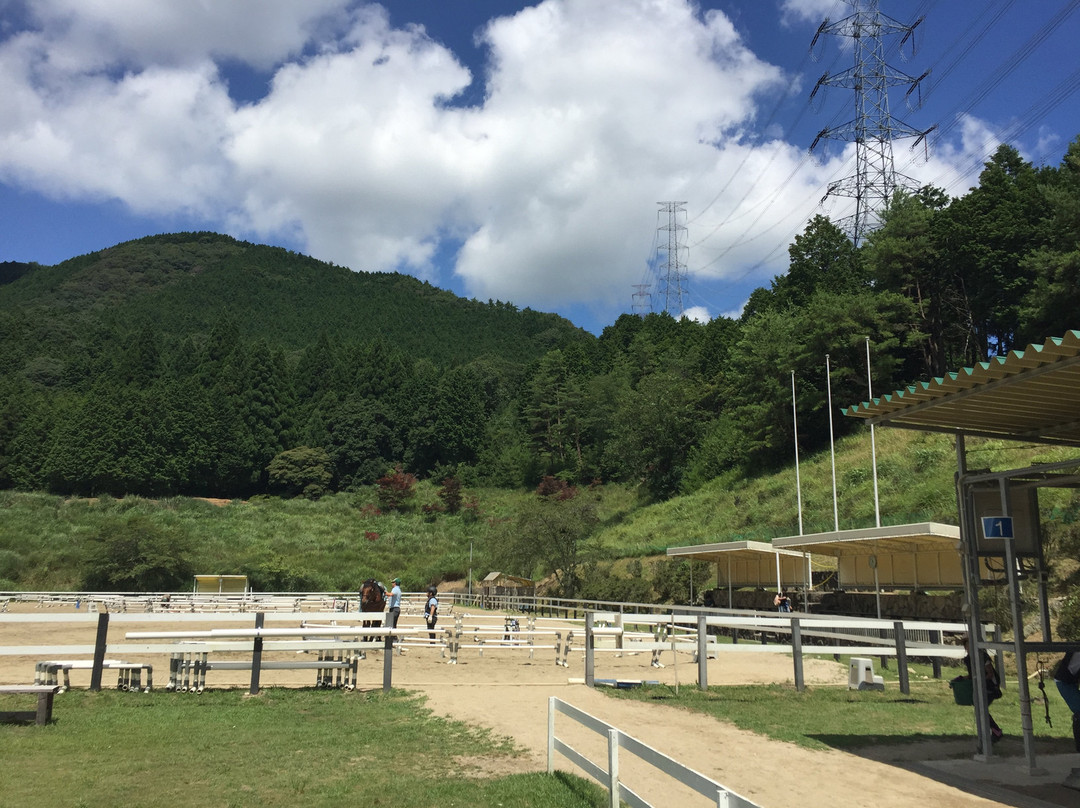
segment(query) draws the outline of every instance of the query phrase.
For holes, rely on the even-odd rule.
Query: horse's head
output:
[[[360,592],[361,598],[361,611],[377,611],[382,610],[384,603],[384,596],[383,591],[378,582],[373,579],[369,579],[362,584]]]

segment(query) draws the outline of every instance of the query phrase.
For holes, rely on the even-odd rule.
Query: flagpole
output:
[[[791,370],[792,391],[795,457],[796,480],[797,486],[797,494],[799,533],[800,537],[804,533],[801,489],[800,467],[799,460],[798,437],[797,417],[795,385],[795,371]]]
[[[870,427],[872,454],[873,482],[876,526],[881,528],[881,521],[879,499],[879,492],[876,459],[876,446],[875,429],[872,423]],[[869,337],[866,338],[867,372],[868,391],[869,401],[873,401],[871,374],[870,345]]]
[[[833,418],[831,400],[831,381],[830,358],[827,353],[826,358],[827,382],[827,394],[830,432],[830,443],[832,470],[833,499],[834,521],[834,530],[839,531],[837,492],[836,470],[834,437]]]

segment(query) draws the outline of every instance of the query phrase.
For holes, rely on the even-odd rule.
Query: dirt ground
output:
[[[1057,785],[1080,758],[1059,754],[1046,778],[1020,772],[1021,757],[996,757],[990,764],[971,761],[974,741],[911,746],[850,752],[809,750],[742,731],[732,725],[666,705],[609,698],[601,689],[584,687],[584,655],[579,638],[566,658],[567,667],[556,664],[556,650],[504,647],[495,636],[482,649],[462,647],[456,665],[440,649],[414,646],[393,657],[393,686],[423,693],[431,711],[513,739],[523,753],[512,759],[459,761],[478,775],[546,769],[548,699],[553,695],[630,735],[679,762],[711,778],[765,808],[863,808],[868,804],[896,808],[974,808],[1004,804],[1028,808],[1080,805],[1080,793]],[[645,680],[696,688],[697,665],[689,654],[664,651],[660,657],[663,667],[652,667],[650,654],[598,653],[596,667],[597,679]],[[52,622],[11,622],[0,617],[0,647],[93,645],[96,622],[65,607],[79,623],[61,622],[61,608],[39,610]],[[793,682],[790,656],[746,652],[725,654],[708,662],[709,685]],[[673,784],[671,779],[625,752],[620,757],[621,780],[654,805],[716,805]],[[556,735],[592,760],[606,767],[605,741],[562,715],[556,716]],[[110,615],[109,643],[124,642],[126,632],[178,629],[167,615]],[[35,661],[55,657],[43,651],[29,656],[0,655],[0,684],[32,682]],[[804,672],[808,685],[847,685],[847,669],[833,661],[805,660]],[[372,652],[360,663],[359,690],[382,687],[383,652]],[[262,686],[311,686],[315,680],[313,671],[263,671]],[[210,671],[207,686],[247,688],[251,675],[246,671]],[[124,653],[125,660],[154,664],[155,690],[163,691],[168,678],[168,658]],[[252,626],[251,615],[240,615],[237,621],[182,625],[184,629]],[[1021,741],[1009,739],[1002,745],[1005,755],[1022,755]],[[89,685],[89,671],[72,672],[73,687]],[[560,769],[578,771],[570,761],[558,755],[555,765]],[[402,626],[418,625],[418,617],[403,617]],[[30,611],[37,607],[17,607],[10,611]],[[267,627],[274,627],[273,615],[267,615]],[[62,716],[62,695],[55,709]]]

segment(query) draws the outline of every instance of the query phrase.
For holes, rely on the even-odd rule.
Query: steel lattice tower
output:
[[[854,65],[851,69],[832,75],[826,72],[819,80],[811,94],[811,99],[823,85],[841,87],[855,91],[855,117],[842,125],[821,130],[811,146],[811,152],[823,138],[856,143],[856,174],[832,183],[825,194],[855,198],[855,214],[844,222],[856,246],[864,235],[880,225],[880,215],[888,206],[897,187],[915,187],[914,180],[896,173],[893,158],[893,141],[900,138],[916,138],[913,149],[934,127],[921,132],[892,116],[889,107],[889,87],[908,85],[907,98],[918,90],[920,83],[930,71],[914,79],[886,63],[884,36],[901,35],[900,48],[908,41],[923,18],[910,25],[903,25],[878,11],[878,0],[846,0],[852,5],[853,14],[834,23],[827,19],[820,25],[812,43],[812,49],[822,34],[831,34],[846,37],[853,41]]]
[[[652,312],[652,298],[650,290],[651,284],[648,283],[634,284],[635,291],[632,296],[633,304],[633,313],[642,317]]]
[[[660,212],[668,214],[668,222],[659,226],[660,236],[657,242],[657,265],[660,276],[660,293],[664,301],[663,310],[680,320],[685,311],[684,296],[685,292],[684,283],[688,273],[688,247],[685,242],[686,225],[681,223],[686,217],[686,202],[660,202]],[[661,253],[666,254],[661,262]]]

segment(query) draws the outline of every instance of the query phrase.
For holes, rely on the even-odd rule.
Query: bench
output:
[[[61,688],[56,685],[0,685],[0,694],[32,694],[38,697],[37,709],[26,711],[0,711],[0,723],[35,721],[39,725],[45,725],[51,721],[54,696]]]

